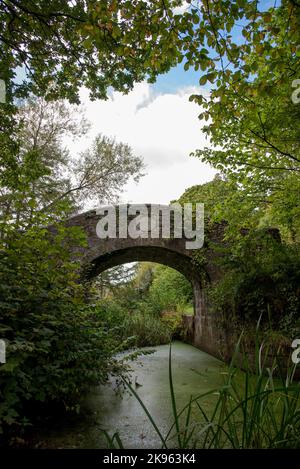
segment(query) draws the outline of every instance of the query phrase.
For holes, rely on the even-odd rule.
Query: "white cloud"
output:
[[[127,95],[116,92],[112,93],[110,99],[106,101],[90,101],[86,90],[82,90],[82,100],[87,112],[87,118],[92,122],[92,128],[88,137],[75,144],[69,142],[68,145],[73,152],[80,151],[88,146],[92,138],[100,132],[105,135],[114,137],[118,140],[129,144],[137,155],[142,156],[147,166],[146,170],[147,174],[138,185],[130,182],[121,198],[123,202],[140,202],[167,203],[171,200],[179,197],[185,189],[195,184],[206,182],[212,178],[215,172],[212,168],[196,159],[189,157],[189,153],[197,148],[203,148],[207,143],[201,130],[199,121],[197,117],[200,111],[199,106],[188,101],[189,95],[196,92],[200,89],[184,88],[173,94],[154,94],[150,85],[146,83],[136,84],[133,91]]]
[[[179,15],[184,13],[190,6],[188,2],[187,1],[183,1],[181,6],[177,7],[173,9],[173,13]]]

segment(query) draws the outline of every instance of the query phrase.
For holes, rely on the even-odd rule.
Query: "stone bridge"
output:
[[[121,238],[117,221],[116,238],[99,239],[96,230],[97,224],[107,213],[98,214],[95,209],[72,217],[66,222],[67,226],[80,226],[86,234],[87,246],[78,248],[74,254],[74,258],[80,258],[85,277],[92,278],[112,267],[129,262],[140,261],[149,261],[159,263],[174,268],[185,276],[192,284],[194,295],[194,316],[184,316],[187,339],[196,346],[220,358],[224,358],[224,332],[219,330],[215,323],[213,312],[210,310],[205,292],[205,287],[208,283],[215,282],[221,275],[220,269],[215,262],[219,254],[215,251],[214,247],[223,243],[224,225],[218,224],[209,227],[209,232],[204,226],[204,244],[200,251],[186,248],[187,239],[182,232],[182,238],[174,238],[174,218],[171,217],[170,236],[165,238],[162,234],[162,213],[159,219],[159,233],[157,238],[151,237],[150,228],[150,205],[146,205],[149,209],[149,230],[140,237],[133,239],[131,237]],[[134,217],[128,215],[128,225]],[[194,259],[197,251],[198,260]],[[201,260],[199,263],[199,252]],[[119,206],[115,206],[117,211]]]

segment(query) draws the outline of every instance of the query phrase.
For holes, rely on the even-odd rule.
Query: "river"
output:
[[[52,428],[40,432],[38,446],[52,448],[102,448],[106,446],[102,428],[111,434],[117,431],[125,448],[157,448],[161,446],[160,440],[156,434],[138,400],[127,391],[121,395],[113,392],[113,381],[105,385],[93,389],[87,397],[83,406],[83,413],[77,418],[67,422],[63,421],[58,423]],[[165,435],[173,422],[168,373],[169,345],[163,345],[151,348],[154,352],[140,357],[132,366],[132,385],[150,412],[161,432]],[[222,375],[226,373],[225,365],[215,358],[190,345],[175,340],[172,345],[172,371],[177,405],[179,409],[187,403],[191,395],[195,396],[216,388],[223,382]],[[202,401],[208,412],[216,396],[210,395]]]

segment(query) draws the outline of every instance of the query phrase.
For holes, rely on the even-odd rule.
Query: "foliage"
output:
[[[138,290],[140,292],[144,294],[149,293],[149,290],[153,282],[154,273],[158,265],[154,263],[148,262],[141,262],[137,264],[137,268],[136,275],[134,281],[134,285]]]
[[[172,335],[171,328],[162,320],[146,313],[142,311],[134,314],[125,316],[125,319],[123,323],[124,333],[124,337],[132,337],[133,342],[135,347],[153,346],[165,344],[170,342]]]
[[[287,236],[284,226],[293,226],[298,234],[296,222],[297,202],[292,191],[288,200],[283,200],[281,204],[290,203],[290,212],[283,207],[277,211],[279,201],[270,196],[267,208],[258,205],[247,191],[248,187],[244,188],[226,178],[218,176],[208,183],[190,188],[180,197],[179,202],[204,202],[207,217],[205,230],[209,233],[210,223],[222,222],[225,232],[222,245],[215,245],[207,235],[206,244],[218,253],[217,267],[223,272],[221,278],[212,285],[208,285],[210,299],[220,326],[239,330],[246,325],[249,332],[253,330],[252,324],[262,315],[264,325],[278,334],[277,340],[290,340],[299,333],[300,319],[299,273],[300,269],[299,259],[299,245],[294,237]],[[193,255],[197,262],[205,261],[205,252],[199,250]],[[280,233],[274,227],[275,221],[285,236],[280,240]]]
[[[69,154],[62,142],[64,137],[79,137],[85,134],[87,129],[87,123],[75,109],[68,108],[64,102],[47,103],[42,99],[36,100],[30,99],[19,107],[16,117],[18,123],[15,132],[15,136],[18,142],[18,148],[7,155],[2,155],[1,168],[0,208],[3,222],[14,222],[21,225],[32,224],[40,211],[46,212],[45,207],[51,206],[50,212],[54,217],[55,211],[62,215],[64,211],[68,212],[74,206],[74,202],[69,198],[64,201],[62,195],[70,190],[71,183],[68,171],[71,163]],[[61,204],[52,203],[57,199]]]
[[[258,204],[256,199],[251,197],[248,191],[230,177],[219,174],[217,174],[212,181],[203,184],[190,187],[182,194],[178,200],[179,204],[190,203],[204,203],[205,229],[208,234],[210,227],[216,223],[223,223],[225,230],[225,238],[232,238],[235,243],[240,236],[243,229],[255,229],[258,225],[265,226],[270,226],[275,220],[271,214],[271,206],[268,205],[268,211],[263,207]],[[209,235],[205,241],[209,244]],[[201,254],[202,251],[198,251],[197,256]]]
[[[262,228],[275,227],[279,229],[283,240],[288,243],[298,243],[300,235],[298,193],[298,186],[299,180],[297,175],[291,175],[287,180],[280,176],[282,188],[272,192],[265,187],[269,194],[263,194],[263,187],[260,196],[255,192],[257,187],[257,179],[243,186],[230,175],[224,175],[217,174],[213,180],[207,183],[189,188],[184,192],[178,200],[179,203],[203,203],[207,232],[211,224],[225,221],[225,238],[232,238],[235,243],[245,229],[254,230],[258,227]]]
[[[2,74],[5,79],[11,80],[17,67],[24,67],[29,79],[19,87],[23,93],[28,90],[56,99],[63,96],[75,102],[80,85],[84,85],[91,90],[93,97],[105,97],[109,85],[121,91],[130,89],[134,82],[148,78],[153,81],[158,74],[164,72],[185,58],[185,69],[192,67],[205,72],[199,84],[203,85],[208,81],[218,84],[214,97],[223,97],[229,87],[228,100],[232,99],[232,91],[246,93],[251,84],[253,73],[270,80],[282,80],[285,72],[297,71],[299,35],[299,6],[296,1],[285,0],[278,5],[268,8],[268,2],[238,0],[233,2],[212,1],[190,2],[191,8],[178,14],[176,7],[182,5],[182,1],[171,0],[147,2],[143,1],[112,0],[106,3],[94,1],[89,2],[83,1],[64,5],[56,1],[50,3],[40,0],[33,5],[27,0],[3,2],[1,9],[1,41],[3,45]],[[243,40],[236,34],[237,30],[242,32]]]
[[[170,334],[170,338],[175,339],[182,339],[185,335],[183,324],[183,313],[193,315],[194,313],[192,304],[189,309],[186,304],[184,306],[184,311],[173,311],[163,312],[161,315],[161,320],[164,326],[168,328]]]
[[[191,303],[193,296],[192,287],[189,281],[181,274],[177,271],[168,267],[161,265],[157,265],[154,271],[154,275],[152,283],[149,289],[149,298],[157,307],[160,311],[169,310],[178,311],[182,312],[187,304]]]
[[[182,194],[178,200],[179,204],[190,203],[203,203],[205,216],[206,218],[215,220],[217,219],[222,220],[226,219],[224,211],[224,203],[231,192],[232,189],[227,181],[225,180],[218,173],[213,180],[207,183],[190,187]]]
[[[78,90],[82,86],[89,88],[93,97],[106,98],[107,89],[111,86],[120,91],[127,91],[131,89],[134,82],[143,80],[146,75],[153,79],[157,74],[168,70],[172,64],[175,64],[179,54],[176,50],[177,34],[171,32],[167,16],[171,6],[179,5],[178,1],[166,1],[166,7],[161,1],[154,1],[151,5],[144,1],[111,1],[107,2],[89,1],[62,4],[58,1],[47,2],[40,0],[34,4],[24,0],[20,2],[12,1],[3,3],[0,10],[1,30],[1,42],[3,47],[2,66],[2,77],[11,81],[17,67],[22,67],[27,76],[21,85],[16,87],[19,94],[24,94],[30,91],[37,95],[43,95],[50,99],[66,98],[73,102],[78,101]]]
[[[102,290],[103,285],[99,287],[99,283],[96,278],[93,290],[94,295],[92,299],[95,310],[104,314],[111,332],[118,336],[121,342],[126,340],[126,345],[137,347],[157,345],[168,343],[172,337],[180,337],[182,330],[182,314],[190,305],[192,297],[192,289],[190,284],[179,272],[162,265],[146,262],[131,266],[125,266],[125,273],[131,273],[123,278],[119,277],[120,272],[124,274],[124,269],[114,268],[106,272],[106,294],[99,297],[98,290]]]
[[[92,143],[91,148],[82,153],[80,159],[76,164],[74,172],[77,178],[77,184],[72,190],[83,200],[95,200],[99,203],[116,200],[131,176],[136,183],[142,175],[143,164],[141,158],[134,156],[131,148],[126,144],[116,142],[114,139],[98,135]]]
[[[85,123],[70,118],[70,113],[59,98],[78,104],[80,86],[88,87],[92,98],[106,98],[110,87],[127,93],[136,82],[146,79],[153,83],[157,75],[182,62],[186,71],[191,67],[201,71],[200,86],[211,84],[211,91],[190,97],[201,106],[200,119],[206,123],[203,129],[211,145],[195,152],[196,156],[213,165],[223,175],[209,184],[191,189],[182,196],[181,201],[203,201],[212,220],[226,220],[234,241],[223,257],[226,275],[213,289],[215,303],[221,310],[248,320],[262,314],[291,333],[291,324],[299,318],[299,256],[297,244],[300,236],[299,175],[300,168],[299,135],[299,104],[292,104],[293,80],[299,76],[299,58],[300,4],[294,0],[283,0],[270,7],[269,2],[208,0],[189,2],[190,7],[178,15],[179,0],[90,1],[82,0],[75,2],[11,0],[0,3],[1,44],[0,79],[5,79],[7,91],[6,103],[0,105],[0,137],[1,287],[1,332],[8,342],[8,363],[1,368],[1,391],[5,398],[0,414],[6,423],[20,422],[24,402],[59,400],[71,406],[86,384],[100,382],[117,368],[112,355],[121,345],[111,335],[101,313],[83,307],[83,294],[77,282],[76,265],[71,263],[64,248],[73,236],[61,230],[55,241],[49,239],[49,233],[41,227],[69,213],[88,198],[102,200],[115,198],[131,176],[138,179],[142,170],[141,160],[133,156],[129,146],[98,135],[90,149],[86,150],[75,164],[62,146],[61,136],[85,131]],[[298,419],[298,411],[290,402],[291,388],[282,387],[284,410],[280,425],[270,416],[269,391],[263,394],[259,377],[255,393],[238,401],[231,380],[222,391],[216,432],[211,420],[207,421],[207,443],[236,447],[271,446],[299,444],[290,431],[298,428],[292,410]],[[111,311],[111,325],[124,309],[128,310],[126,336],[132,332],[143,342],[152,341],[162,323],[153,321],[164,308],[182,308],[181,301],[190,302],[190,288],[180,275],[164,268],[143,272],[138,280],[140,288],[132,283],[118,288],[118,312]],[[255,228],[275,225],[279,227],[286,243],[280,245],[256,232]],[[234,402],[243,413],[242,441],[234,431]],[[40,100],[31,100],[19,111],[16,98],[39,96]],[[181,438],[175,421],[179,447],[190,441],[186,432]],[[173,408],[176,419],[176,405],[171,382]],[[245,237],[241,227],[252,230]],[[139,308],[145,309],[144,315],[136,315]],[[260,432],[261,425],[269,439]]]
[[[94,145],[77,162],[77,166],[63,146],[63,137],[83,134],[86,130],[86,121],[63,102],[50,103],[42,99],[30,99],[21,106],[15,114],[16,129],[10,128],[9,118],[1,138],[0,189],[0,264],[0,300],[1,336],[7,343],[7,363],[0,367],[1,394],[0,417],[2,431],[11,427],[16,431],[28,422],[37,407],[46,412],[50,404],[54,403],[66,409],[77,408],[81,396],[90,385],[105,382],[110,373],[123,373],[126,369],[122,361],[116,361],[115,354],[126,346],[109,331],[105,318],[101,317],[86,305],[87,293],[79,281],[79,264],[72,261],[72,248],[78,248],[85,241],[79,228],[66,229],[62,223],[55,223],[70,214],[82,199],[86,199],[88,188],[91,196],[103,199],[117,196],[130,176],[138,178],[142,164],[140,159],[133,156],[128,146],[103,136],[97,136]]]
[[[105,284],[109,292],[107,295],[108,304],[110,299],[117,302],[125,311],[131,314],[141,311],[144,311],[155,316],[159,316],[164,311],[176,311],[183,312],[185,308],[191,304],[193,296],[192,287],[190,283],[182,274],[175,270],[166,266],[149,262],[143,262],[133,266],[125,266],[125,269],[120,270],[120,267],[111,269],[105,272],[107,283]],[[99,286],[97,278],[95,281],[95,290],[96,296]],[[119,278],[120,271],[123,276],[125,271],[125,277]]]
[[[109,297],[115,293],[117,295],[121,287],[128,286],[128,282],[130,282],[134,277],[136,273],[136,264],[129,265],[123,264],[109,269],[99,274],[94,280],[90,289],[94,298],[104,299],[103,298]]]
[[[202,106],[201,117],[207,124],[204,130],[217,150],[209,148],[197,151],[197,155],[214,165],[219,170],[229,172],[231,177],[246,185],[255,179],[255,194],[266,194],[266,187],[279,186],[282,191],[281,178],[289,180],[290,174],[299,173],[299,106],[291,106],[292,85],[299,72],[299,36],[300,6],[295,0],[286,0],[271,6],[268,1],[246,0],[226,1],[189,1],[190,7],[178,13],[179,0],[129,1],[90,2],[82,1],[64,5],[56,1],[51,3],[40,0],[33,7],[29,1],[2,2],[0,13],[3,50],[1,65],[1,76],[7,81],[8,103],[12,103],[12,96],[25,95],[29,92],[52,99],[67,98],[72,102],[78,101],[78,90],[83,84],[90,90],[92,97],[106,97],[109,86],[126,93],[135,83],[146,78],[151,81],[183,60],[185,71],[191,67],[202,72],[199,85],[204,86],[209,82],[212,86],[211,92],[190,97]],[[26,76],[21,85],[13,83],[17,67],[23,67]]]
[[[284,1],[279,5],[267,9],[266,2],[229,2],[229,11],[219,21],[214,19],[217,29],[217,35],[221,41],[221,26],[223,21],[228,26],[221,49],[227,61],[226,70],[221,67],[215,88],[207,101],[200,99],[203,104],[204,112],[202,116],[206,120],[211,119],[205,129],[214,146],[220,145],[221,149],[216,151],[207,149],[198,153],[221,170],[227,169],[241,181],[247,176],[259,178],[265,178],[276,173],[276,169],[288,178],[289,172],[298,171],[299,161],[298,153],[299,121],[299,106],[292,106],[291,99],[293,91],[292,82],[299,72],[299,30],[300,10],[296,2]],[[239,16],[242,21],[243,40],[237,44],[238,37],[236,25]],[[212,14],[220,8],[219,2],[214,6],[205,1]]]
[[[16,115],[19,121],[19,130],[15,132],[18,143],[17,151],[7,155],[2,155],[1,174],[0,203],[1,214],[4,222],[14,221],[23,225],[36,223],[39,214],[60,218],[73,212],[80,207],[89,199],[96,203],[116,199],[131,176],[136,182],[141,176],[142,162],[140,158],[134,156],[130,147],[113,139],[98,135],[89,149],[84,152],[78,157],[71,155],[64,146],[63,140],[66,136],[74,139],[86,134],[88,125],[86,120],[75,106],[71,107],[62,101],[50,103],[41,98],[37,100],[32,99],[23,103]]]
[[[296,93],[294,80],[299,77],[299,35],[300,5],[296,2],[287,0],[268,7],[268,2],[221,2],[202,2],[210,17],[211,26],[215,32],[215,46],[220,56],[220,66],[212,81],[214,86],[208,98],[201,96],[190,97],[202,106],[200,118],[207,122],[203,129],[210,141],[210,146],[193,153],[203,161],[211,163],[218,171],[226,174],[228,182],[240,190],[233,192],[226,202],[226,210],[232,213],[241,228],[243,218],[247,221],[251,219],[254,225],[258,214],[264,212],[263,223],[267,226],[277,224],[286,238],[294,242],[299,240],[300,213],[299,200],[299,172],[300,168],[299,137],[299,104],[292,103],[292,94]],[[208,70],[208,74],[199,81],[204,83],[214,71]]]
[[[83,85],[89,89],[93,98],[105,98],[110,86],[126,93],[138,82],[146,78],[151,82],[161,73],[183,61],[185,71],[192,67],[199,72],[201,87],[210,82],[210,92],[206,89],[199,95],[190,96],[201,106],[200,118],[205,124],[203,130],[210,140],[210,146],[195,152],[197,156],[213,165],[219,172],[226,173],[227,181],[234,189],[226,202],[228,212],[232,211],[239,220],[251,218],[259,209],[267,212],[264,223],[279,222],[284,234],[294,240],[299,238],[299,105],[291,103],[292,94],[299,94],[293,80],[298,78],[300,65],[299,40],[300,7],[298,1],[288,0],[270,5],[269,1],[245,0],[225,1],[220,0],[188,1],[189,8],[183,9],[181,0],[129,1],[90,2],[82,1],[64,5],[56,1],[50,4],[40,0],[33,5],[26,0],[3,2],[0,12],[3,52],[0,67],[0,75],[6,80],[8,93],[3,124],[10,136],[6,145],[12,147],[16,143],[12,133],[13,97],[33,93],[49,100],[65,98],[72,102],[78,102],[78,90]],[[22,67],[26,78],[18,85],[15,79],[17,67]],[[245,216],[238,217],[239,208]]]
[[[112,297],[96,302],[93,307],[95,314],[103,318],[109,331],[124,350],[130,348],[150,346],[165,344],[170,342],[172,331],[171,327],[153,313],[147,304],[141,301],[136,305],[136,309],[129,311],[119,297]]]
[[[282,244],[269,233],[264,230],[257,230],[250,232],[225,250],[222,262],[225,273],[224,277],[215,285],[211,287],[211,298],[218,313],[223,313],[226,321],[231,317],[248,324],[255,323],[261,315],[264,321],[271,324],[275,329],[283,331],[292,338],[300,324],[300,293],[299,289],[300,255],[298,246]]]
[[[1,265],[0,274],[1,336],[6,341],[7,361],[0,369],[1,394],[0,417],[2,429],[10,425],[18,425],[30,418],[29,405],[40,401],[44,405],[55,402],[66,408],[77,407],[82,394],[91,384],[104,383],[110,373],[121,373],[123,369],[122,362],[118,363],[114,357],[121,347],[120,343],[107,328],[104,318],[100,317],[84,304],[83,289],[78,282],[78,265],[72,262],[68,253],[64,248],[65,242],[69,245],[82,243],[82,235],[75,230],[69,231],[59,227],[57,235],[51,239],[48,230],[33,228],[21,234],[14,233],[5,239],[5,249],[1,250]]]

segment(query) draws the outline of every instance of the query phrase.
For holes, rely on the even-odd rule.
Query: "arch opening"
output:
[[[196,277],[196,273],[190,258],[178,252],[166,248],[154,246],[135,246],[116,250],[102,254],[92,260],[87,274],[89,278],[93,278],[102,272],[110,268],[115,266],[132,262],[152,262],[165,265],[176,270],[182,274],[183,274],[192,284]]]
[[[169,266],[162,262],[144,261],[139,261],[122,264],[119,264],[100,272],[97,276],[93,277],[94,287],[100,293],[99,298],[101,300],[117,302],[121,299],[121,303],[127,305],[133,298],[134,312],[143,314],[143,308],[145,305],[147,311],[151,311],[155,320],[157,314],[161,317],[166,316],[170,317],[194,316],[195,312],[195,293],[193,283],[183,274],[179,270]],[[132,311],[130,307],[128,311]]]
[[[111,252],[107,252],[96,257],[91,262],[87,274],[88,279],[92,280],[100,274],[114,267],[135,262],[150,262],[166,266],[175,270],[184,276],[188,280],[192,287],[193,295],[193,316],[200,315],[202,307],[202,300],[200,279],[191,258],[179,252],[174,251],[170,249],[158,246],[138,246],[134,246],[121,249],[117,249]]]

